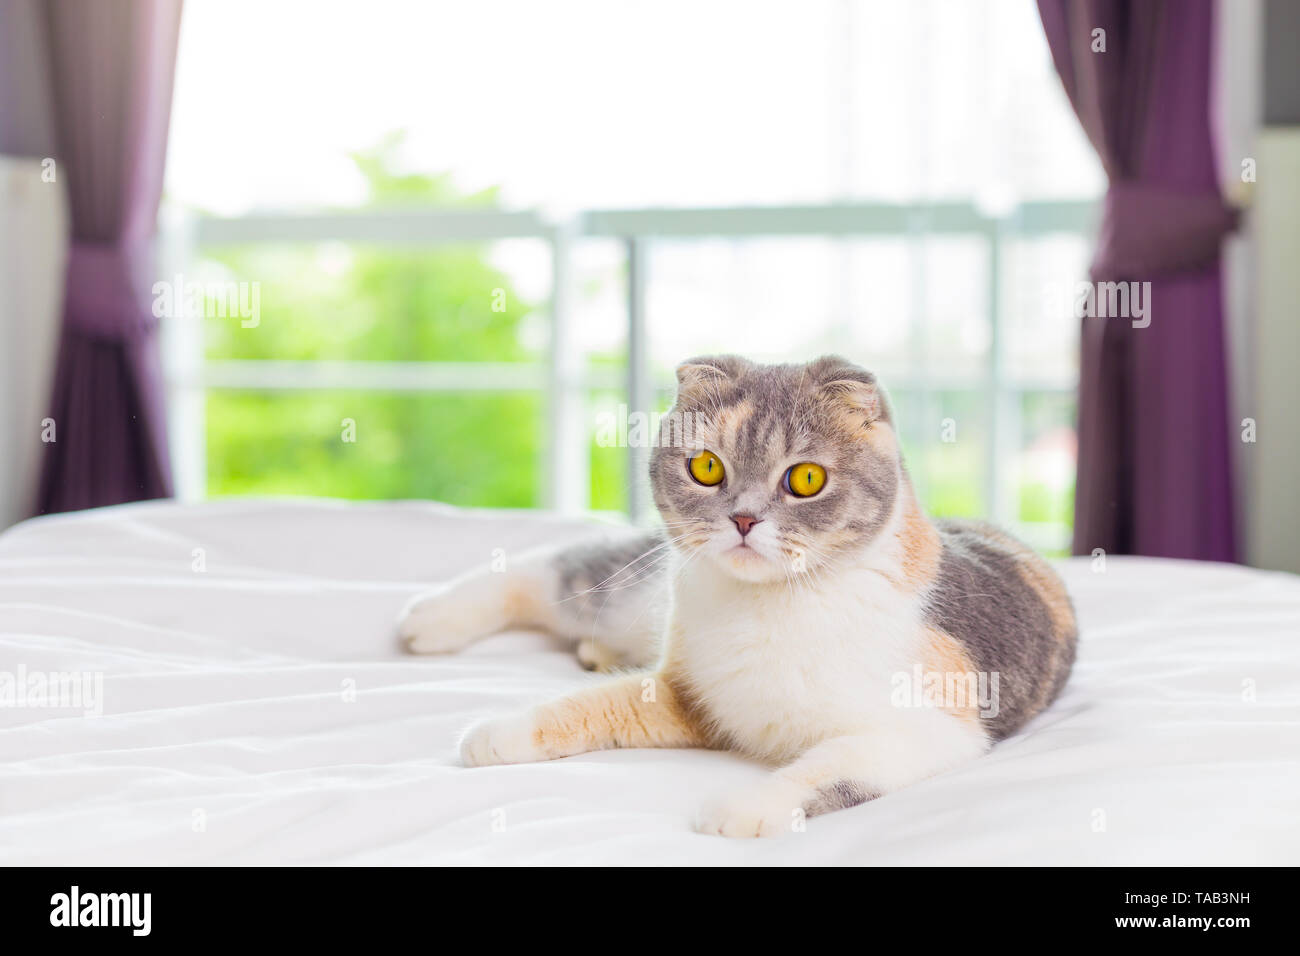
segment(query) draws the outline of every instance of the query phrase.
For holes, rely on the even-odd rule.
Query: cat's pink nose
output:
[[[742,537],[746,536],[755,524],[756,525],[761,520],[750,515],[742,514],[731,515],[731,519],[738,529]]]

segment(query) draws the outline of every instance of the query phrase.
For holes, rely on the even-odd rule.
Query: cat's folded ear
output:
[[[889,420],[882,394],[874,374],[853,364],[838,356],[828,355],[811,364],[810,368],[824,393],[845,403],[865,418],[865,425],[880,420]]]
[[[678,366],[676,370],[679,396],[716,388],[719,384],[736,376],[746,362],[737,356],[703,356],[689,359]]]

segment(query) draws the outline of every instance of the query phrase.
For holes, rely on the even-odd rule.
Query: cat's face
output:
[[[898,450],[885,402],[871,374],[834,355],[803,365],[758,365],[733,356],[695,358],[678,368],[679,393],[651,457],[651,481],[656,503],[678,551],[714,562],[733,577],[752,582],[783,582],[834,564],[862,551],[877,537],[892,513],[899,489],[900,469]]]

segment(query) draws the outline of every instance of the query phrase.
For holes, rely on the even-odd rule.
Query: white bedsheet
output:
[[[391,627],[400,605],[423,585],[503,550],[573,532],[574,524],[529,515],[467,512],[425,503],[367,504],[225,501],[196,506],[144,504],[34,520],[0,535],[0,673],[102,672],[103,715],[67,710],[0,707],[0,862],[13,864],[516,863],[1164,864],[1300,862],[1300,578],[1227,566],[1111,557],[1100,575],[1082,558],[1061,565],[1083,623],[1079,662],[1061,700],[1022,732],[970,766],[851,810],[813,819],[804,831],[773,841],[733,841],[693,834],[688,823],[701,799],[765,772],[732,755],[695,751],[617,751],[530,765],[463,770],[454,760],[456,735],[471,720],[571,690],[589,679],[569,654],[545,637],[521,632],[490,639],[455,657],[410,657],[396,648]]]

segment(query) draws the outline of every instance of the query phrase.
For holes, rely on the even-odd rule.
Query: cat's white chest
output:
[[[841,575],[833,584],[819,589],[748,585],[711,570],[677,582],[674,595],[673,655],[712,721],[738,748],[769,760],[786,760],[829,737],[852,733],[899,718],[889,698],[890,678],[909,669],[915,657],[920,630],[919,608],[881,576],[865,570]]]

